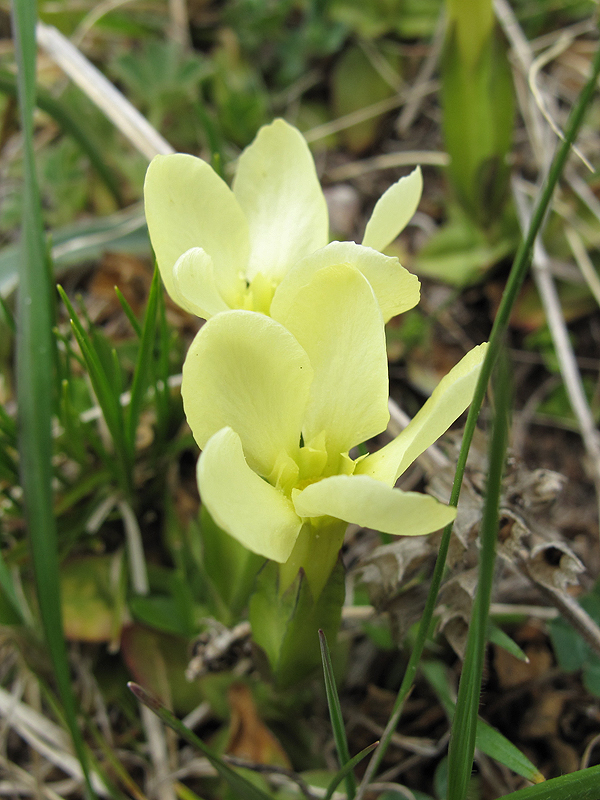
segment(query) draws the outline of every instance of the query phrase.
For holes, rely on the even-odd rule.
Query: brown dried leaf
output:
[[[585,568],[580,560],[565,543],[558,541],[547,543],[542,543],[533,548],[530,558],[526,561],[526,566],[529,576],[538,584],[554,590],[566,592],[567,586],[579,584],[579,574],[583,572]]]
[[[547,645],[541,642],[532,642],[522,648],[530,661],[525,662],[517,658],[499,646],[493,646],[494,656],[494,666],[501,688],[508,689],[544,675],[553,666],[553,657]]]
[[[224,752],[255,764],[265,764],[274,765],[290,768],[291,764],[287,755],[278,741],[260,718],[249,688],[245,684],[235,683],[229,687],[228,697],[231,708],[231,723],[228,742]]]
[[[547,691],[537,696],[532,707],[526,713],[522,723],[520,733],[524,739],[541,738],[556,735],[559,729],[559,721],[565,703],[569,696],[567,692]]]

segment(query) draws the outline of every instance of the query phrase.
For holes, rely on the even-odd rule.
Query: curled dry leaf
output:
[[[438,631],[443,633],[457,654],[463,659],[465,650],[470,618],[478,580],[478,568],[474,567],[456,575],[445,583],[440,592],[437,613],[439,614]]]
[[[399,586],[408,581],[423,565],[431,554],[431,545],[429,539],[425,537],[406,537],[398,539],[392,543],[377,547],[360,565],[357,570],[357,576],[367,588],[372,604],[379,607],[392,597]]]
[[[566,544],[558,541],[543,543],[534,547],[526,563],[528,574],[535,583],[548,588],[566,592],[568,586],[578,585],[578,577],[585,569],[581,561]]]
[[[507,465],[501,504],[497,550],[504,568],[499,571],[496,586],[501,593],[504,584],[510,583],[512,597],[515,580],[527,595],[527,582],[543,590],[544,595],[564,613],[576,603],[566,592],[567,587],[576,585],[584,566],[563,540],[560,532],[552,525],[552,506],[561,493],[566,479],[559,473],[546,469],[531,470],[520,460],[511,457]],[[459,656],[463,654],[476,586],[479,555],[478,533],[482,514],[487,464],[483,438],[479,437],[469,457],[467,476],[462,491],[447,560],[450,576],[441,590],[437,611],[440,629]],[[412,622],[418,619],[417,602],[427,591],[427,583],[422,577],[431,574],[440,538],[431,536],[426,538],[400,539],[392,544],[378,547],[357,565],[356,574],[366,587],[375,609],[389,615],[393,634],[400,640]],[[448,502],[453,479],[453,467],[439,469],[429,478],[428,491],[441,502]],[[449,436],[450,464],[455,462],[461,441]]]

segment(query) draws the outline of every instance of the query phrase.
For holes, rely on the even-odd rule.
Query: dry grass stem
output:
[[[332,168],[327,170],[327,177],[333,181],[342,181],[358,177],[373,171],[420,165],[445,167],[449,164],[449,157],[445,152],[437,151],[402,151],[400,152],[388,153],[371,158],[352,162]]]
[[[576,417],[590,462],[590,467],[600,504],[600,437],[590,408],[585,393],[582,380],[568,334],[564,317],[555,284],[548,268],[549,259],[539,236],[535,244],[533,256],[533,276],[541,298],[552,337],[561,373],[571,406]],[[529,222],[530,211],[525,197],[514,184],[515,198],[522,230],[526,229]]]
[[[114,124],[136,149],[150,160],[157,154],[168,154],[175,151],[171,146],[150,124],[145,118],[105,77],[96,67],[91,64],[74,45],[55,28],[39,22],[36,29],[37,41],[51,59],[62,69]]]
[[[406,102],[396,122],[396,129],[401,136],[406,135],[418,113],[424,98],[429,93],[423,89],[430,84],[440,58],[444,41],[446,24],[445,23],[445,15],[440,15],[432,40],[429,51],[418,72],[414,83],[406,90]]]

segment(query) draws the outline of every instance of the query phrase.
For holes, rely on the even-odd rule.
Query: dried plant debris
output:
[[[501,504],[497,548],[499,558],[494,599],[503,602],[540,603],[540,594],[570,620],[595,649],[600,646],[600,630],[573,598],[571,593],[585,573],[584,565],[553,521],[553,509],[568,479],[559,473],[548,469],[530,469],[519,459],[511,458],[507,467]],[[453,530],[447,562],[449,572],[440,592],[437,609],[438,627],[458,655],[462,658],[477,584],[479,547],[478,538],[485,490],[486,458],[481,436],[473,448]],[[377,612],[388,614],[393,636],[399,643],[411,625],[418,620],[438,548],[439,536],[402,538],[390,544],[381,545],[360,560],[354,570],[354,577],[364,585]],[[444,502],[448,500],[453,479],[453,467],[439,468],[429,480],[428,491]],[[456,452],[460,443],[456,442],[449,447]],[[451,453],[450,463],[456,462]]]
[[[199,678],[209,673],[224,671],[232,671],[238,675],[246,674],[252,665],[251,656],[252,650],[250,636],[250,626],[248,622],[242,622],[231,629],[212,619],[207,621],[206,629],[196,638],[192,645],[192,657],[186,671],[186,676],[189,681]]]

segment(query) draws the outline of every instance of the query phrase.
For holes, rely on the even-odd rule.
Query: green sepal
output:
[[[299,571],[291,586],[280,595],[279,588],[279,565],[269,560],[258,576],[256,588],[250,602],[250,619],[254,641],[263,649],[267,657],[275,684],[280,688],[286,688],[306,677],[321,664],[318,630],[323,630],[329,641],[334,642],[339,627],[345,594],[345,572],[342,562],[339,558],[317,600],[313,596],[303,570]]]

